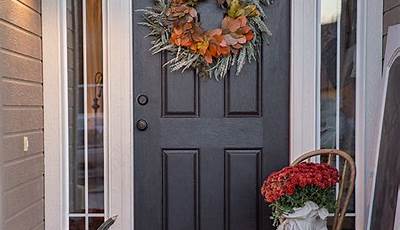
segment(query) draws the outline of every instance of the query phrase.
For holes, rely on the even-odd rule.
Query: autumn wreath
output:
[[[225,77],[231,67],[236,67],[235,73],[238,75],[246,62],[250,62],[257,59],[261,48],[264,34],[270,36],[271,34],[265,22],[265,13],[261,5],[270,5],[272,0],[216,0],[219,5],[227,10],[221,23],[221,28],[208,30],[204,30],[201,26],[196,8],[198,0],[156,0],[155,6],[140,10],[144,13],[144,21],[140,23],[150,29],[148,36],[153,38],[151,42],[152,46],[150,50],[154,54],[166,51],[170,54],[167,62],[163,65],[169,67],[171,71],[175,71],[179,70],[184,71],[191,68],[197,69],[200,75],[220,79]]]

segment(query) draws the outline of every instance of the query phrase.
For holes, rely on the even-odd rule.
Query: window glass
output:
[[[68,123],[69,137],[68,141],[69,145],[69,209],[70,213],[85,213],[85,134],[84,125],[85,127],[84,116],[85,107],[84,102],[84,85],[83,62],[83,43],[82,6],[82,2],[78,1],[68,0],[67,16],[68,28],[67,27],[68,70]]]
[[[355,159],[355,113],[356,55],[356,22],[357,14],[356,4],[357,0],[319,0],[320,12],[320,53],[319,106],[320,131],[319,138],[320,148],[332,148],[340,149],[348,153]],[[354,194],[349,206],[343,229],[355,229],[355,201]],[[341,168],[343,162],[335,161],[337,168]]]
[[[95,229],[104,219],[104,133],[104,122],[103,113],[104,109],[103,96],[103,89],[102,18],[102,1],[92,0],[81,1],[77,0],[67,0],[67,35],[68,89],[68,134],[69,151],[68,155],[69,195],[69,223],[72,230],[78,229],[89,230]]]

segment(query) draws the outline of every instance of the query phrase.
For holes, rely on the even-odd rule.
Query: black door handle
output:
[[[147,129],[148,128],[148,124],[146,120],[142,119],[140,119],[136,122],[136,126],[138,130],[143,131]]]

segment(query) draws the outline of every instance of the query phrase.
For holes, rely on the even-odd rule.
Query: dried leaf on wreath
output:
[[[241,8],[240,0],[231,0],[229,4],[228,12],[228,16],[232,17],[233,18],[237,17],[235,16],[237,11]]]
[[[204,31],[198,22],[196,7],[197,0],[172,0],[168,3],[164,0],[156,0],[156,7],[151,7],[141,10],[145,16],[143,25],[147,26],[150,30],[149,36],[155,37],[151,42],[151,50],[153,54],[163,51],[171,52],[173,58],[166,62],[163,66],[168,66],[171,71],[179,70],[184,71],[190,68],[195,68],[199,71],[199,75],[205,74],[209,77],[214,77],[220,79],[226,76],[229,68],[236,66],[236,75],[241,71],[246,61],[250,61],[255,59],[260,45],[262,41],[262,32],[269,32],[263,18],[265,16],[261,4],[269,0],[217,0],[218,3],[228,7],[227,12],[228,16],[224,18],[222,27],[214,30]]]

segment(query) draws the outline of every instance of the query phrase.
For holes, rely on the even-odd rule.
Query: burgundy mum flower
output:
[[[261,193],[266,201],[269,203],[272,203],[280,199],[282,196],[289,195],[289,196],[294,194],[297,188],[304,188],[308,186],[313,186],[317,187],[321,189],[325,189],[330,188],[336,185],[339,180],[339,174],[337,169],[332,167],[327,164],[305,163],[301,163],[294,166],[288,166],[277,172],[272,173],[269,177],[265,180],[261,189]]]

